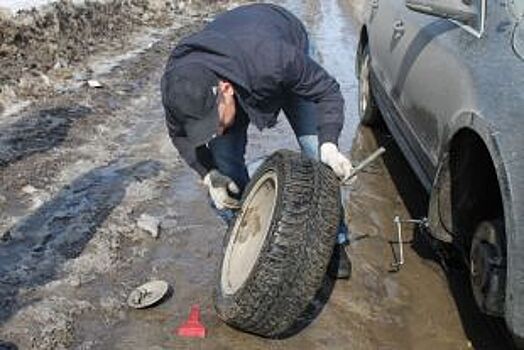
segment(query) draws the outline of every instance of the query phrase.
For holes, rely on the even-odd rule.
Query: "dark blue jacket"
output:
[[[220,15],[201,31],[182,40],[172,52],[166,70],[178,63],[191,61],[201,63],[225,79],[233,83],[237,95],[237,99],[249,118],[260,130],[273,126],[282,107],[284,99],[294,95],[316,103],[318,114],[318,133],[320,143],[329,142],[337,143],[343,124],[343,115],[344,101],[337,81],[308,55],[308,35],[302,23],[290,12],[279,6],[267,4],[255,4],[240,7]],[[206,172],[195,155],[195,150],[185,148],[183,140],[177,140],[176,131],[170,129],[170,134],[182,157],[195,169],[202,174]],[[168,114],[168,127],[177,129],[177,125],[170,123]]]

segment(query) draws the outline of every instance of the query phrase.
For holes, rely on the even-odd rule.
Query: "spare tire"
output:
[[[233,327],[268,338],[280,338],[289,335],[321,287],[334,248],[341,210],[339,182],[332,170],[323,164],[291,151],[278,151],[265,161],[252,178],[243,196],[241,209],[235,221],[230,227],[225,238],[223,256],[215,296],[215,306],[219,317]]]

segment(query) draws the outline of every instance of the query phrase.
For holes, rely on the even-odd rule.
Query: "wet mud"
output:
[[[392,268],[399,251],[393,217],[420,218],[426,214],[427,196],[385,128],[373,131],[358,126],[354,61],[358,25],[365,1],[319,0],[287,0],[280,3],[296,12],[307,24],[318,49],[317,58],[340,82],[346,101],[346,124],[340,145],[358,163],[382,144],[389,150],[385,157],[362,174],[344,193],[352,243],[348,249],[354,262],[351,281],[327,281],[318,296],[318,303],[308,310],[297,334],[282,340],[267,340],[232,329],[218,319],[211,304],[226,226],[210,210],[204,189],[194,173],[182,162],[166,134],[158,84],[166,58],[175,41],[199,28],[217,8],[198,9],[173,14],[172,26],[142,26],[117,45],[104,45],[87,59],[70,67],[72,74],[49,82],[53,88],[45,97],[27,95],[32,103],[6,109],[0,119],[0,349],[434,349],[498,349],[510,346],[493,328],[493,324],[478,315],[468,296],[463,271],[443,266],[428,237],[411,225],[405,229],[405,265],[399,270]],[[281,148],[299,149],[290,129],[283,117],[276,128],[262,132],[249,128],[248,162]],[[127,296],[135,287],[153,279],[164,279],[173,287],[171,296],[155,308],[134,311],[126,306]],[[175,336],[174,329],[185,320],[192,304],[200,304],[208,335],[206,339],[185,339]],[[137,224],[144,214],[160,221],[159,237],[154,237]],[[74,76],[87,72],[103,86],[97,89],[76,83]]]

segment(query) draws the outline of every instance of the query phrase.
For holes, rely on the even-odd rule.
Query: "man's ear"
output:
[[[233,96],[235,91],[233,86],[230,82],[226,81],[220,81],[218,86],[221,93],[225,96]]]

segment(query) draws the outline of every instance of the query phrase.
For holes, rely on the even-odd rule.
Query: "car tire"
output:
[[[219,317],[232,327],[268,338],[282,338],[291,334],[295,326],[314,299],[317,292],[321,287],[333,252],[340,216],[340,189],[338,179],[331,169],[321,163],[291,151],[277,151],[258,169],[243,196],[241,210],[227,232],[224,243],[224,252],[214,295],[216,309]]]
[[[369,50],[369,46],[366,45],[362,50],[360,58],[358,77],[358,99],[359,115],[361,124],[368,126],[375,126],[380,120],[380,112],[373,96],[373,93],[371,88],[370,71],[370,66],[371,58]]]

